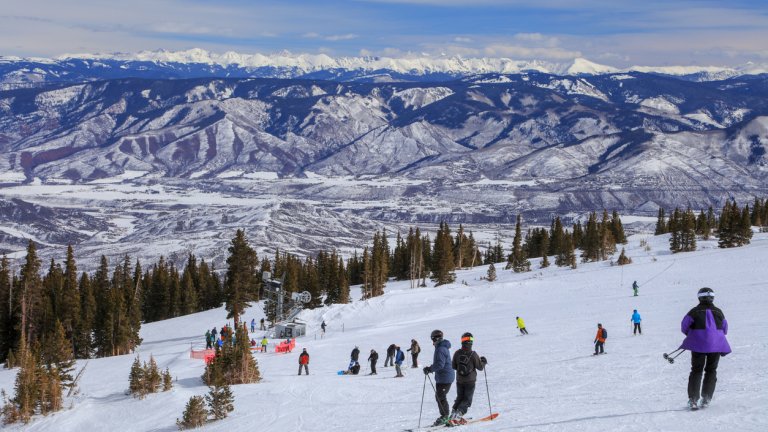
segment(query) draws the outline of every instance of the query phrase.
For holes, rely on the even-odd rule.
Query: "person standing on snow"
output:
[[[638,292],[639,286],[637,283],[637,281],[633,281],[632,290],[633,288],[634,296],[638,296]]]
[[[321,328],[323,336],[326,332],[326,324],[324,320],[323,320],[321,324]]]
[[[307,376],[309,373],[308,371],[309,355],[305,347],[299,357],[299,367],[298,374],[300,377],[302,370],[302,366],[304,369]]]
[[[402,373],[401,367],[405,359],[405,356],[399,346],[396,346],[395,360],[396,376],[394,377],[405,377]]]
[[[410,348],[407,351],[411,352],[412,360],[412,368],[418,368],[418,363],[417,359],[419,354],[421,350],[419,345],[417,341],[414,339],[412,339]]]
[[[631,321],[633,324],[633,335],[640,334],[642,335],[641,324],[641,317],[637,310],[635,308],[631,317]]]
[[[714,298],[714,292],[711,288],[705,287],[698,291],[699,304],[686,314],[681,323],[681,330],[686,336],[680,348],[691,351],[691,370],[687,389],[690,408],[698,408],[699,399],[701,395],[701,406],[705,407],[709,405],[716,387],[717,377],[717,369],[720,357],[730,353],[731,349],[726,338],[728,331],[728,324],[722,311],[713,304]]]
[[[261,342],[262,350],[262,352],[266,353],[267,351],[268,340],[267,340],[266,336],[264,336]]]
[[[376,365],[378,358],[378,353],[373,349],[371,349],[370,356],[369,354],[368,360],[370,363],[371,371],[368,375],[377,375],[376,369]]]
[[[474,338],[472,334],[468,332],[462,335],[461,342],[461,348],[454,353],[452,360],[452,369],[456,370],[457,395],[449,419],[450,424],[455,425],[466,424],[466,420],[463,417],[467,412],[472,403],[477,376],[477,370],[483,370],[488,361],[485,358],[480,356],[472,350]]]
[[[387,349],[386,353],[387,355],[385,359],[385,362],[384,367],[392,366],[394,363],[394,357],[396,349],[396,345],[395,344],[391,344]]]
[[[265,324],[265,320],[266,319],[262,318],[260,320],[260,330],[266,330]]]
[[[598,323],[597,326],[598,327],[594,342],[595,344],[595,353],[592,355],[604,354],[604,344],[607,338],[607,331],[602,326],[602,324]]]
[[[433,426],[444,425],[448,422],[450,412],[447,399],[447,395],[455,378],[455,373],[451,366],[451,356],[450,352],[451,344],[448,340],[443,339],[443,332],[440,330],[434,330],[430,337],[435,347],[432,366],[426,366],[423,370],[425,374],[435,372],[435,378],[436,390],[435,395],[439,410],[440,415],[433,424]]]
[[[255,327],[256,321],[255,323],[255,318],[252,318],[250,325],[250,332],[255,332]]]
[[[212,343],[211,334],[210,330],[207,330],[205,335],[206,343],[206,349],[211,349],[212,347]]]
[[[528,333],[526,329],[524,320],[518,316],[517,318],[516,316],[517,327],[522,335],[527,335]]]

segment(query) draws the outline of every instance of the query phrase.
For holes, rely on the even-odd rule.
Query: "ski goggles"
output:
[[[473,343],[474,339],[472,336],[466,336],[461,338],[461,343],[465,343],[470,342],[468,343]]]

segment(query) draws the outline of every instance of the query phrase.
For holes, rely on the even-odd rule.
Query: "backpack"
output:
[[[470,375],[474,369],[472,362],[472,355],[475,353],[472,351],[467,352],[464,350],[460,350],[457,359],[457,373],[461,376],[465,377]]]
[[[607,339],[607,331],[604,327],[602,330],[602,337],[603,339]]]

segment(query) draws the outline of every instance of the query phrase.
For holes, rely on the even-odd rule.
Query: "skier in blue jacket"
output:
[[[435,395],[440,414],[433,426],[444,425],[448,423],[450,411],[447,395],[455,378],[455,373],[452,367],[452,360],[450,351],[451,343],[447,340],[443,339],[443,332],[440,330],[434,330],[430,337],[435,347],[433,359],[433,364],[424,368],[424,373],[428,375],[429,373],[434,372],[435,376],[436,391]]]
[[[631,321],[633,322],[634,326],[633,331],[633,335],[635,335],[639,333],[642,334],[641,327],[641,317],[637,310],[635,308],[631,317]]]
[[[396,372],[396,376],[394,377],[405,377],[402,373],[401,367],[405,359],[405,356],[399,346],[396,346],[395,363]]]

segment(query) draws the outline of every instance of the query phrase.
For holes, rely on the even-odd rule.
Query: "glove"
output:
[[[430,365],[423,368],[423,371],[426,376],[427,375],[432,372]]]
[[[480,358],[481,363],[485,364],[484,365],[488,363],[486,358],[482,356]]]

